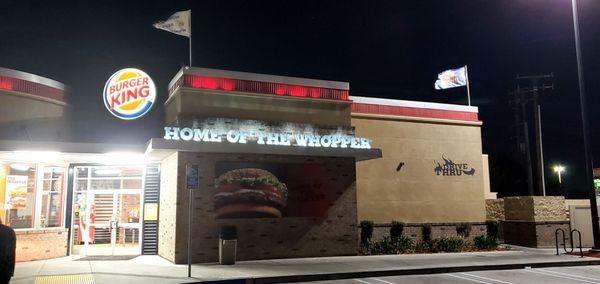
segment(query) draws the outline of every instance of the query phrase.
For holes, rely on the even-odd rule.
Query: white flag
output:
[[[182,11],[177,12],[172,15],[165,21],[161,21],[154,24],[154,28],[160,29],[174,33],[182,36],[191,37],[190,16],[192,10],[188,10]]]
[[[443,71],[443,72],[438,74],[438,78],[434,85],[436,90],[445,89],[463,86],[467,85],[467,72],[465,67],[455,69]]]

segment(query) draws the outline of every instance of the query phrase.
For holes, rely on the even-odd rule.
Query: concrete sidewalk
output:
[[[502,269],[515,269],[527,267],[541,267],[587,265],[600,265],[600,259],[565,255],[555,256],[553,250],[525,249],[518,249],[510,251],[459,253],[370,256],[359,256],[243,261],[231,266],[224,266],[216,264],[193,264],[192,274],[194,278],[187,278],[187,266],[173,264],[157,256],[141,256],[128,260],[87,260],[74,256],[49,260],[18,263],[13,283],[35,283],[36,276],[67,275],[87,276],[92,275],[95,283],[129,283],[185,283],[215,280],[250,279],[247,283],[270,283],[353,278],[398,275],[423,274]]]

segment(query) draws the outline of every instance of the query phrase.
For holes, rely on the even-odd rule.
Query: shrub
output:
[[[496,220],[488,220],[484,223],[486,224],[487,232],[487,236],[492,237],[498,239],[499,235],[499,231],[500,221]]]
[[[430,243],[431,241],[431,236],[432,228],[430,224],[424,224],[422,230],[422,241],[426,243]]]
[[[495,250],[498,246],[498,242],[496,238],[495,237],[487,236],[478,236],[473,239],[474,246],[479,250]]]
[[[431,239],[431,246],[430,250],[435,253],[440,252],[458,252],[465,251],[470,249],[470,243],[463,238],[455,237],[440,237],[442,238]]]
[[[414,251],[414,252],[419,253],[425,253],[430,252],[430,244],[426,242],[418,242],[415,244]]]
[[[468,238],[470,234],[471,230],[471,224],[469,223],[461,223],[456,225],[456,229],[457,235],[464,238]]]
[[[414,241],[410,238],[405,236],[401,236],[393,239],[387,236],[376,242],[370,242],[366,249],[369,254],[393,254],[406,253],[413,252],[415,247]]]
[[[364,220],[360,222],[361,233],[360,231],[361,243],[362,246],[366,246],[371,239],[372,237],[374,224],[373,221]]]
[[[405,223],[396,221],[392,221],[390,231],[390,236],[393,240],[402,236],[404,227],[405,227]]]

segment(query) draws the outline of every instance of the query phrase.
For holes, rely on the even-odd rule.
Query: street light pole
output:
[[[589,192],[591,212],[593,238],[594,242],[593,250],[600,250],[600,228],[595,189],[593,185],[592,170],[592,155],[590,145],[589,130],[589,126],[587,118],[587,108],[585,98],[585,89],[581,48],[580,45],[580,39],[577,0],[572,0],[572,5],[575,43],[577,63],[578,77],[579,90],[581,113],[584,147],[585,169],[585,186]]]

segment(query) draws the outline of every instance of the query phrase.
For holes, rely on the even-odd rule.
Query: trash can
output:
[[[235,264],[236,257],[237,243],[237,231],[235,226],[222,226],[219,237],[219,263],[223,265],[231,265]]]

